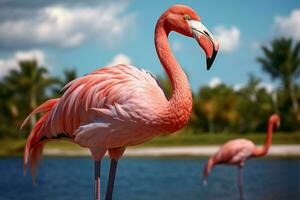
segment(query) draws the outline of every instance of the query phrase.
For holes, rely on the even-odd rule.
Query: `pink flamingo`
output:
[[[140,144],[164,133],[172,133],[180,129],[187,123],[192,107],[192,99],[190,87],[186,76],[171,51],[168,41],[169,32],[174,31],[186,36],[195,38],[206,54],[207,62],[207,69],[209,70],[215,58],[219,45],[201,22],[199,17],[193,9],[183,5],[174,5],[164,12],[158,20],[155,31],[155,45],[158,56],[172,84],[172,97],[168,100],[152,75],[144,70],[128,65],[121,64],[111,67],[102,68],[82,77],[72,81],[64,87],[65,91],[61,98],[53,99],[47,101],[38,107],[27,117],[22,126],[26,123],[32,115],[43,112],[44,114],[34,126],[27,140],[24,155],[24,168],[30,160],[31,173],[34,179],[37,163],[40,158],[44,144],[51,140],[67,139],[89,149],[95,162],[95,199],[100,199],[100,172],[101,160],[107,151],[111,160],[111,164],[106,199],[112,199],[113,189],[117,163],[122,156],[127,146]]]
[[[264,146],[260,148],[256,147],[252,141],[245,139],[237,139],[231,140],[222,145],[218,151],[212,156],[208,160],[204,168],[203,175],[204,180],[204,184],[206,184],[207,177],[212,169],[216,165],[222,164],[231,165],[237,165],[238,167],[237,185],[239,189],[240,199],[243,199],[242,180],[242,170],[246,160],[253,157],[261,157],[267,154],[269,149],[271,145],[273,130],[274,126],[279,127],[280,123],[280,117],[275,114],[269,117],[268,125],[267,134]]]

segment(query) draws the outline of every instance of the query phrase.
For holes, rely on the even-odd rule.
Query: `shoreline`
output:
[[[200,156],[207,157],[213,155],[217,151],[220,146],[215,145],[211,146],[187,146],[165,147],[145,147],[133,148],[131,147],[127,148],[124,154],[125,157],[152,157],[175,156],[197,156],[202,157]],[[272,145],[267,155],[268,156],[275,156],[300,157],[300,145]],[[64,149],[64,150],[56,148],[54,149],[45,149],[43,154],[46,156],[90,156],[90,153],[88,149],[70,150]]]

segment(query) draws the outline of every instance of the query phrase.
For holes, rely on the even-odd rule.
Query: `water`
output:
[[[124,158],[119,163],[114,194],[114,200],[183,200],[214,199],[229,200],[238,199],[238,192],[236,186],[236,167],[218,166],[212,172],[208,180],[208,184],[205,188],[202,184],[201,176],[202,170],[205,160],[194,158]],[[36,188],[32,184],[30,176],[23,177],[22,162],[21,158],[0,158],[0,200],[11,200],[15,199],[22,200],[80,200],[93,199],[93,161],[89,158],[45,158],[39,167]],[[300,199],[300,160],[268,159],[254,159],[247,162],[244,171],[244,187],[245,199],[254,200],[273,200]],[[101,183],[102,189],[102,200],[106,186],[109,161],[105,159],[102,164],[102,179]]]

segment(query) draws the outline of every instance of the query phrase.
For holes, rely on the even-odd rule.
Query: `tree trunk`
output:
[[[288,89],[292,103],[293,110],[295,114],[297,114],[299,109],[299,105],[298,104],[296,94],[295,96],[294,86],[291,80],[288,85]]]
[[[36,95],[34,91],[33,90],[30,94],[30,105],[31,111],[35,109],[37,105],[36,100]],[[37,116],[33,115],[30,120],[31,126],[31,128],[33,128],[36,122],[36,117]]]
[[[273,105],[273,110],[276,112],[274,113],[279,113],[278,104],[278,100],[277,93],[275,90],[273,93],[272,91],[271,97]]]
[[[208,123],[209,127],[209,133],[214,133],[215,132],[214,128],[215,130],[214,125],[214,123],[212,119],[207,120],[209,121],[209,125]]]

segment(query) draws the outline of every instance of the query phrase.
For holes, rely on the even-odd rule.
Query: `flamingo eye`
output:
[[[187,20],[191,20],[191,18],[188,14],[184,14],[184,19]]]

